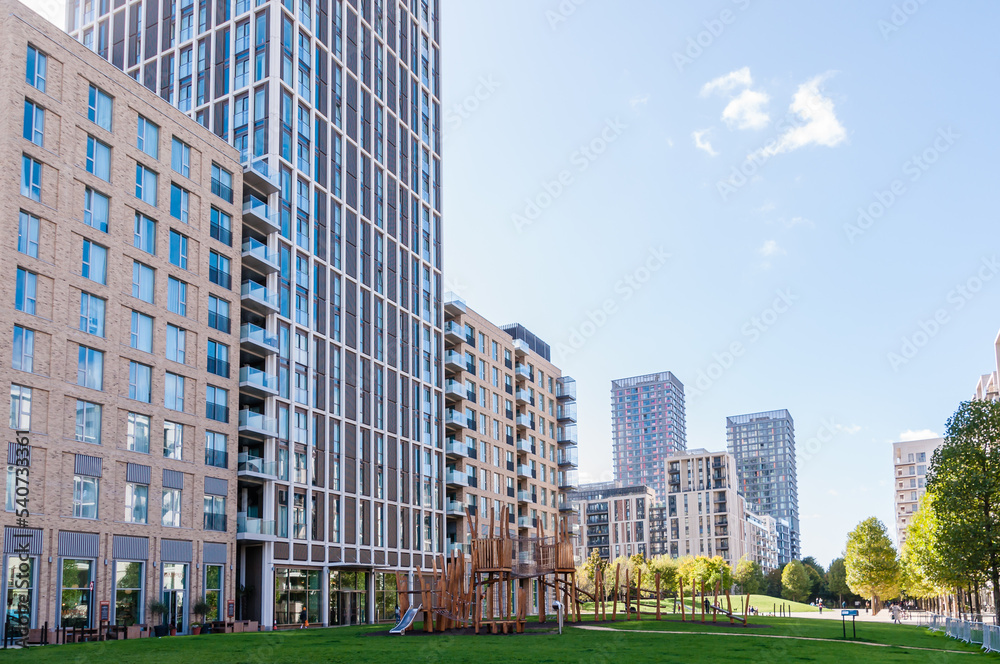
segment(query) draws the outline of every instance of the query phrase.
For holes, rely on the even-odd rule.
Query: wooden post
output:
[[[594,621],[597,622],[599,618],[599,608],[600,610],[599,601],[600,575],[600,566],[598,565],[594,570]]]
[[[727,610],[729,614],[730,624],[734,624],[730,594],[729,589],[726,589]]]
[[[697,618],[696,593],[696,580],[692,578],[692,589],[691,593],[692,609],[692,622],[696,622]]]
[[[612,621],[616,621],[619,584],[620,562],[616,566],[614,590],[613,601],[613,614]]]
[[[660,583],[660,574],[661,573],[657,572],[655,577],[656,593],[657,594],[656,601],[656,620],[661,620],[661,606]]]
[[[713,623],[717,622],[717,615],[718,611],[716,607],[718,606],[718,597],[720,581],[716,582],[714,590],[713,603]]]
[[[626,610],[626,615],[625,617],[626,621],[630,620],[631,599],[630,584],[630,577],[629,572],[626,568],[625,577],[625,588]]]
[[[601,599],[602,621],[606,621],[606,587],[604,577],[604,572],[602,568],[600,575],[601,585]]]
[[[642,574],[641,569],[637,572],[637,577],[636,606],[637,610],[636,617],[637,620],[641,620],[641,612],[642,608],[641,601],[641,588]]]
[[[705,598],[704,579],[702,579],[700,585],[700,601],[699,603],[701,607],[701,622],[704,623],[705,621],[705,609],[704,604]]]
[[[744,609],[744,625],[746,624],[748,612],[750,607],[749,598],[750,596],[748,592],[746,595],[746,599]]]
[[[684,583],[683,579],[678,579],[678,583],[680,599],[681,614],[682,616],[682,622],[686,621],[685,615],[684,598]]]

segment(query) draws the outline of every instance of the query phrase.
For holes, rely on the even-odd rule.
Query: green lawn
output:
[[[615,632],[587,631],[568,626],[564,634],[540,633],[510,636],[407,635],[402,637],[368,636],[370,632],[385,631],[387,626],[342,628],[250,634],[209,635],[42,647],[4,653],[4,661],[32,663],[187,664],[193,661],[206,664],[336,662],[395,662],[407,664],[438,661],[477,664],[488,662],[525,662],[568,663],[600,661],[643,662],[782,662],[794,660],[836,664],[864,659],[880,662],[933,661],[937,664],[969,661],[977,656],[957,653],[935,653],[893,648],[880,648],[849,642],[832,643],[800,640],[726,636],[722,634],[657,634],[661,631],[730,631],[753,635],[777,635],[840,639],[839,621],[763,618],[753,621],[769,627],[744,628],[649,620],[614,623]],[[978,650],[918,627],[868,623],[859,626],[858,640],[939,649],[973,652]]]
[[[761,614],[769,614],[774,611],[779,614],[782,603],[785,607],[785,611],[791,610],[796,613],[818,612],[818,608],[789,600],[762,595],[750,595],[750,605],[757,608]],[[734,612],[742,614],[744,597],[731,595],[731,601]],[[642,609],[644,613],[650,612],[655,615],[655,600],[643,598],[642,603]],[[673,600],[664,598],[661,602],[661,611],[672,610],[673,606]],[[594,606],[592,602],[582,603],[582,612],[589,613],[592,617]],[[687,611],[692,607],[690,597],[686,597],[684,603]],[[624,603],[619,600],[619,615],[624,615]],[[606,610],[610,616],[612,609],[612,603],[608,601]],[[727,606],[723,595],[719,600],[722,607]]]

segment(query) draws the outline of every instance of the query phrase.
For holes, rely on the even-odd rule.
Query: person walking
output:
[[[818,601],[819,614],[822,615],[824,606],[822,598],[821,597]]]
[[[900,606],[894,603],[891,607],[890,610],[894,624],[902,624],[900,620]]]
[[[300,613],[300,629],[308,628],[308,613],[307,608],[303,607]]]

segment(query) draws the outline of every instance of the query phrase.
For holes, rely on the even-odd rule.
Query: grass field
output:
[[[807,613],[818,612],[818,608],[810,605],[764,595],[750,595],[750,605],[763,614],[769,614],[773,611],[777,613],[783,604],[786,611],[791,611],[795,613]],[[745,596],[734,596],[731,599],[733,610],[738,613],[742,613]],[[642,599],[642,612],[655,614],[655,600],[649,599]],[[674,604],[672,599],[663,599],[661,603],[661,611],[672,610]],[[594,606],[592,602],[582,603],[583,610],[592,616]],[[624,615],[624,607],[623,602],[619,600],[619,614]],[[684,603],[687,610],[691,608],[690,598],[686,598]],[[610,614],[612,609],[610,601],[605,609]],[[725,596],[720,598],[721,606],[725,608]]]
[[[389,626],[336,628],[280,632],[176,637],[47,647],[3,653],[3,661],[23,663],[155,664],[186,664],[193,661],[209,664],[263,663],[298,664],[305,662],[450,662],[476,664],[491,662],[545,662],[554,664],[599,661],[634,662],[781,662],[794,660],[836,664],[866,658],[880,662],[908,662],[929,661],[945,664],[989,657],[965,654],[978,650],[922,628],[878,623],[859,624],[859,643],[803,640],[814,639],[841,639],[840,624],[836,621],[759,617],[750,628],[649,620],[613,623],[614,631],[591,631],[568,626],[562,636],[547,631],[514,636],[409,635],[401,637],[375,636],[373,632],[385,632]],[[959,652],[932,652],[891,647],[872,647],[870,642]],[[713,633],[669,634],[668,631]],[[728,632],[745,636],[726,636]]]

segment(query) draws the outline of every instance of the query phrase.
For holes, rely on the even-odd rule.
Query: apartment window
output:
[[[129,369],[129,398],[147,403],[151,402],[151,374],[152,370],[150,366],[131,361]]]
[[[146,524],[147,520],[148,486],[134,483],[126,483],[125,512],[125,522],[129,523]]]
[[[213,374],[228,378],[230,370],[229,361],[229,346],[210,339],[207,343],[207,370]]]
[[[111,150],[110,146],[102,142],[91,136],[87,137],[86,171],[106,181],[110,181],[110,170]]]
[[[173,277],[168,277],[168,310],[182,316],[186,316],[187,284]]]
[[[43,108],[30,101],[25,100],[24,109],[23,137],[26,139],[39,146],[43,146],[44,142],[44,130],[45,112]]]
[[[138,149],[142,151],[154,159],[158,159],[158,145],[159,127],[148,120],[139,114],[138,119],[137,144]]]
[[[42,163],[26,155],[22,155],[22,175],[21,194],[35,201],[40,201],[40,195],[41,175]]]
[[[103,362],[104,356],[103,352],[81,345],[78,349],[78,369],[77,384],[89,388],[99,390],[103,390]]]
[[[140,164],[136,164],[136,179],[135,196],[150,205],[155,207],[157,204],[157,174],[153,171]]]
[[[131,320],[130,346],[135,349],[150,353],[152,352],[153,326],[153,320],[151,317],[136,311],[131,311]]]
[[[232,239],[232,221],[230,215],[224,213],[212,207],[210,211],[210,236],[215,239],[231,247]]]
[[[170,214],[175,218],[185,223],[189,222],[189,192],[172,182],[171,185]]]
[[[154,269],[136,261],[133,261],[133,274],[132,295],[148,303],[153,303],[154,297]]]
[[[37,300],[37,275],[22,268],[18,268],[16,275],[15,309],[34,315],[36,312]]]
[[[85,190],[84,221],[87,225],[106,233],[108,232],[109,207],[109,199],[102,194],[88,187]]]
[[[211,169],[211,192],[230,203],[233,203],[232,178],[232,174],[228,171],[213,163]]]
[[[209,297],[209,326],[212,328],[228,334],[231,328],[229,313],[230,313],[230,302],[211,295]]]
[[[17,250],[21,253],[37,258],[38,256],[39,230],[40,223],[38,218],[23,211],[20,211],[19,216],[18,237]]]
[[[32,389],[28,387],[15,384],[12,384],[10,390],[11,397],[10,414],[10,428],[17,430],[22,430],[26,431],[30,429]]]
[[[228,289],[231,287],[231,260],[213,251],[210,251],[210,265],[209,276],[211,282],[223,288]]]
[[[13,333],[13,354],[12,365],[14,369],[27,372],[33,372],[34,338],[34,331],[15,325]]]
[[[174,230],[170,230],[170,242],[169,259],[172,264],[186,270],[188,267],[188,238]]]
[[[168,372],[165,372],[164,404],[167,409],[184,412],[184,397],[185,377]]]
[[[149,454],[150,436],[150,418],[145,415],[129,412],[127,416],[127,421],[126,442],[128,450],[146,454]]]
[[[82,276],[103,285],[107,283],[107,249],[86,239],[82,243],[82,263],[81,272]]]
[[[204,529],[214,531],[226,531],[226,497],[222,496],[209,495],[205,495],[204,500]]]
[[[94,477],[74,475],[73,502],[73,517],[77,518],[98,519],[99,479]]]
[[[162,496],[162,509],[161,524],[166,527],[175,527],[179,528],[181,524],[180,514],[181,510],[181,489],[163,489]]]
[[[106,93],[92,84],[89,89],[88,104],[88,119],[107,131],[111,131],[112,127],[112,98]]]
[[[227,435],[218,432],[206,431],[205,447],[206,457],[205,464],[212,467],[224,468],[228,468]]]
[[[101,337],[104,337],[104,331],[105,311],[106,303],[104,299],[85,292],[81,292],[81,301],[80,310],[79,329],[89,334]]]
[[[228,404],[228,390],[210,385],[206,386],[206,418],[213,420],[228,423],[229,419]]]
[[[47,56],[34,47],[29,45],[27,49],[26,74],[26,82],[42,92],[45,92],[46,86],[47,64]]]
[[[171,164],[174,171],[185,177],[190,177],[190,147],[175,137],[172,139],[171,160]]]
[[[183,425],[168,421],[164,421],[163,438],[163,456],[166,458],[180,460],[183,458],[183,439],[184,435]]]
[[[293,538],[300,539],[305,539],[306,535],[305,512],[305,495],[300,493],[295,493],[293,499]],[[362,527],[360,532],[365,532]]]
[[[100,405],[78,399],[76,403],[75,422],[75,440],[93,444],[101,444],[101,434],[102,408]]]
[[[184,364],[185,360],[186,331],[168,323],[166,331],[166,356],[168,360]]]
[[[148,217],[138,213],[135,215],[134,236],[133,246],[152,255],[156,254],[156,222]]]

